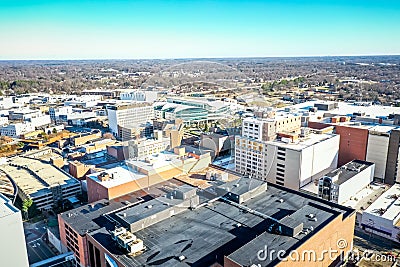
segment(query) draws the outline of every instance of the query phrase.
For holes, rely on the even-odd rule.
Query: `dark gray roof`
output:
[[[60,214],[60,215],[68,225],[74,229],[79,235],[83,235],[87,233],[101,228],[95,221],[102,215],[113,211],[124,206],[125,205],[120,202],[104,200],[101,200],[96,202],[82,206],[78,208]]]
[[[239,195],[241,195],[256,188],[257,188],[263,184],[265,184],[265,181],[259,180],[257,179],[242,178],[223,184],[219,187],[224,189],[229,192]]]
[[[188,210],[143,229],[134,233],[139,238],[143,240],[146,250],[138,256],[129,256],[112,241],[111,236],[105,227],[89,234],[126,266],[207,266],[217,261],[223,262],[223,257],[228,254],[232,259],[245,265],[257,257],[257,252],[267,244],[273,249],[290,251],[294,247],[302,243],[335,217],[342,213],[346,216],[352,214],[354,210],[314,197],[275,185],[269,185],[268,190],[242,204],[248,208],[271,217],[276,220],[269,219],[256,213],[249,212],[223,201],[216,201],[202,206],[194,210]],[[297,222],[301,222],[306,228],[311,226],[315,229],[307,235],[301,234],[294,237],[268,232],[269,227],[289,215]],[[306,215],[312,213],[319,219],[313,222]],[[182,255],[187,258],[180,263],[177,258]]]
[[[182,203],[182,199],[171,199],[167,197],[158,197],[158,198],[150,200],[144,203],[140,204],[128,209],[123,210],[115,214],[118,219],[125,222],[129,225],[142,219],[147,218],[169,208],[170,206],[174,206]]]
[[[145,191],[138,191],[110,200],[102,200],[76,208],[66,212],[59,214],[69,226],[75,230],[78,234],[82,235],[96,230],[104,226],[110,224],[108,220],[102,217],[103,214],[107,214],[124,207],[128,207],[134,205],[140,201],[152,201],[153,198],[165,194],[166,190],[171,190],[182,185],[182,182],[172,178],[171,180],[163,182],[145,189]]]

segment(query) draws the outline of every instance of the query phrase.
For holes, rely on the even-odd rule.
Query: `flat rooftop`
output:
[[[182,161],[181,156],[178,155],[170,152],[164,151],[162,153],[150,155],[140,159],[134,160],[127,160],[126,162],[128,166],[135,166],[142,169],[149,171],[168,166],[169,166],[170,164],[171,168],[180,166],[182,165]],[[185,156],[184,160],[193,161],[197,161],[197,159]],[[148,159],[148,163],[146,160],[144,159]]]
[[[172,179],[171,180],[146,188],[146,190],[137,191],[126,195],[109,200],[104,199],[90,204],[87,204],[77,208],[60,214],[61,218],[72,228],[81,235],[94,231],[103,227],[109,228],[110,222],[101,215],[113,212],[118,209],[123,208],[127,209],[131,206],[136,205],[145,201],[149,201],[154,198],[161,196],[167,191],[171,191],[182,184],[179,180]]]
[[[133,181],[146,177],[147,177],[147,175],[136,172],[133,170],[124,165],[125,166],[120,166],[105,170],[100,172],[94,173],[87,175],[87,177],[95,181],[103,186],[107,188],[111,188],[120,185]],[[103,181],[99,180],[98,176],[103,173],[107,173],[109,176],[109,180]]]
[[[15,207],[13,205],[10,199],[7,198],[7,197],[0,193],[0,218],[8,216],[18,212],[20,211]]]
[[[265,143],[281,147],[288,149],[300,151],[306,148],[314,145],[321,142],[337,137],[339,135],[333,134],[317,134],[311,133],[310,135],[306,137],[301,138],[300,137],[298,142],[290,143],[286,143],[278,140],[274,141],[268,141]]]
[[[14,180],[20,190],[24,191],[24,193],[33,196],[41,190],[54,186],[73,184],[79,184],[79,182],[53,165],[45,163],[40,160],[24,157],[17,156],[17,157],[10,158],[6,164],[0,165],[0,170],[2,171]]]
[[[368,208],[371,204],[372,203],[384,193],[388,186],[386,185],[381,185],[373,183],[368,187],[364,188],[360,191],[355,194],[352,198],[343,203],[341,203],[343,206],[350,207],[356,210],[361,213]]]
[[[334,113],[342,115],[351,115],[356,112],[360,112],[364,113],[372,118],[379,116],[387,116],[390,114],[400,114],[400,107],[377,105],[363,106],[348,102],[337,102],[339,107],[328,111],[324,111],[322,110],[317,112],[326,113]],[[301,110],[307,111],[315,105],[313,104],[328,104],[334,102],[314,101],[308,101],[306,102],[290,106],[296,109]]]
[[[244,119],[243,118],[243,122],[248,123],[252,123],[269,122],[273,122],[281,120],[287,118],[291,118],[298,117],[298,115],[296,114],[284,111],[278,111],[280,112],[276,112],[275,116],[272,118],[266,118],[252,117],[248,117]]]
[[[353,177],[366,169],[371,166],[375,164],[374,163],[360,160],[354,160],[350,162],[349,162],[337,169],[336,169],[324,175],[332,178],[337,176],[337,180],[333,182],[339,185],[344,183]]]
[[[400,218],[400,184],[396,183],[390,188],[385,192],[364,211],[364,212],[376,215],[388,220],[392,221],[394,226]],[[383,212],[383,214],[380,214],[381,209]]]
[[[275,185],[269,185],[268,190],[243,203],[244,206],[257,212],[245,212],[242,206],[235,205],[219,200],[205,204],[193,210],[187,210],[134,233],[138,238],[142,239],[146,248],[142,253],[136,256],[130,255],[116,245],[107,229],[102,227],[89,235],[105,248],[116,258],[126,266],[208,266],[214,263],[217,258],[220,263],[226,254],[235,261],[247,267],[257,262],[257,251],[267,243],[271,249],[290,251],[310,238],[328,223],[341,214],[345,217],[353,214],[354,210],[331,203],[317,198]],[[290,215],[297,221],[302,222],[305,228],[313,227],[313,231],[308,234],[300,234],[294,237],[286,236],[266,231],[275,221]],[[319,219],[316,221],[308,220],[307,215],[312,213]],[[274,259],[270,262],[261,262],[262,266],[274,265]],[[185,260],[181,261],[176,259],[181,255],[185,256]],[[283,198],[283,202],[278,201]]]

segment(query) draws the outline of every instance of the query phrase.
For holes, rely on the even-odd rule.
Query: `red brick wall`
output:
[[[98,200],[104,199],[108,199],[108,189],[104,187],[98,183],[94,181],[90,178],[86,178],[87,183],[87,187],[88,193],[87,191],[88,197],[88,202],[90,203],[94,202]]]
[[[336,133],[340,135],[339,151],[338,160],[338,167],[339,167],[355,159],[362,160],[366,160],[366,155],[368,139],[368,130],[360,128],[354,127],[335,125],[317,122],[309,122],[308,127],[315,129],[322,129],[328,126],[335,126]]]
[[[78,240],[77,246],[78,244],[79,261],[83,266],[87,266],[88,257],[86,235],[81,237],[78,233],[77,235],[77,242]],[[58,215],[58,219],[60,236],[60,240],[63,245],[69,249],[67,244],[66,235],[65,222],[60,215]],[[78,258],[78,254],[74,253],[76,258]],[[75,232],[75,228],[74,230],[69,224],[69,228],[70,226]]]
[[[338,160],[338,166],[341,166],[355,159],[362,160],[366,160],[366,155],[368,139],[368,130],[359,128],[344,126],[336,126],[336,133],[340,135],[339,153]]]

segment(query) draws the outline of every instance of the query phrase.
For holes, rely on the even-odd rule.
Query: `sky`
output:
[[[400,54],[400,0],[382,0],[378,1],[366,0],[267,0],[263,1],[247,0],[218,0],[208,1],[184,0],[178,1],[136,0],[0,0],[0,59],[124,59],[242,57],[316,56],[353,55],[387,55]]]

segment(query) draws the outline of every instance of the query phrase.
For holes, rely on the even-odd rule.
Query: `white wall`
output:
[[[368,168],[357,174],[350,179],[343,183],[339,185],[339,189],[338,202],[340,204],[342,204],[348,200],[358,192],[369,185],[373,180],[374,174],[374,165],[368,167]]]
[[[28,260],[25,239],[22,222],[21,212],[11,205],[11,203],[6,201],[4,195],[0,194],[0,210],[4,210],[5,213],[0,212],[0,232],[1,240],[0,258],[1,266],[9,266],[28,267]]]

